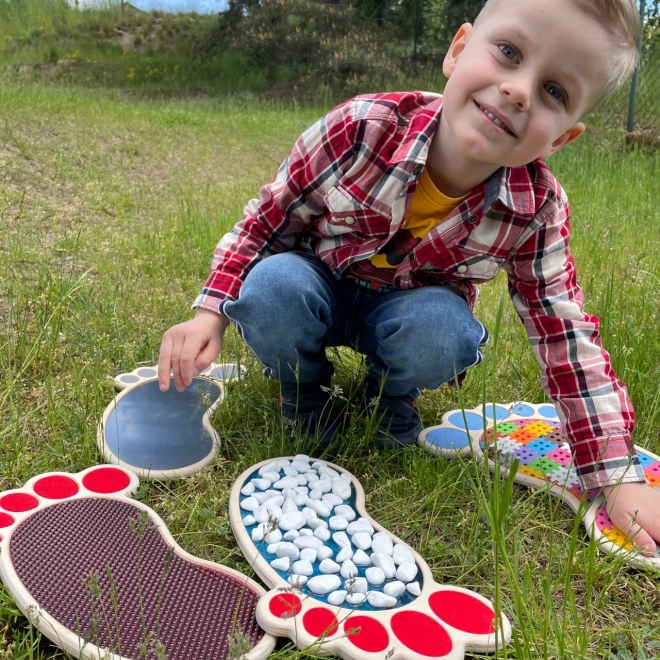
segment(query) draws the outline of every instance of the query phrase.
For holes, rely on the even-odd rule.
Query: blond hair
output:
[[[604,93],[603,98],[607,97],[622,85],[633,74],[638,62],[638,46],[641,30],[641,20],[637,5],[636,0],[572,0],[576,7],[593,19],[607,32],[611,39],[611,66],[610,75]],[[488,0],[478,17],[476,23],[491,10],[496,8],[503,0]]]

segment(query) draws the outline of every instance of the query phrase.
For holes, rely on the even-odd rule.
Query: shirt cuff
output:
[[[623,435],[594,439],[577,443],[573,448],[574,452],[575,466],[585,491],[601,488],[605,486],[631,482],[645,482],[645,477],[643,468],[629,437]]]

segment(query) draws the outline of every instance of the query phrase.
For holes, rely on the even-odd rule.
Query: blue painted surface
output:
[[[156,376],[157,374],[157,370],[150,368],[142,368],[137,371],[137,375],[141,377],[142,378],[151,378]]]
[[[482,430],[484,427],[484,421],[483,417],[471,412],[463,413],[461,410],[453,413],[448,417],[448,421],[453,425],[461,429],[466,429],[466,422],[468,430]]]
[[[486,404],[485,409],[485,415],[489,420],[493,420],[495,418],[496,423],[504,420],[510,416],[509,410],[501,406],[495,406],[493,412],[493,404]]]
[[[139,381],[139,379],[137,376],[130,374],[123,374],[119,379],[122,383],[126,383],[128,384],[135,383]]]
[[[529,417],[534,416],[535,412],[534,408],[526,404],[520,403],[513,407],[511,411],[513,413],[520,416]]]
[[[220,386],[212,381],[196,378],[184,392],[177,392],[172,381],[168,392],[160,392],[157,380],[146,382],[132,389],[117,402],[108,419],[104,432],[106,444],[111,453],[126,464],[144,470],[174,470],[189,467],[207,458],[213,450],[214,438],[202,424],[202,419],[208,408],[221,394]]]
[[[345,602],[342,606],[352,609],[364,611],[379,611],[385,609],[396,609],[414,601],[417,597],[412,595],[406,590],[397,600],[397,605],[391,608],[373,608],[366,600],[361,605],[353,606]],[[267,552],[267,544],[264,540],[253,544],[261,555],[269,564],[278,557]],[[313,594],[305,585],[298,590],[319,602],[327,603],[328,595]],[[357,513],[356,519],[361,516],[355,505],[355,489],[351,483],[351,497],[342,503],[352,507]],[[333,551],[333,560],[341,549],[334,541],[332,537],[323,544]],[[379,586],[369,585],[369,591],[382,591],[384,585],[396,579],[389,579]],[[314,571],[312,575],[308,576],[308,580],[317,575],[322,575],[319,569],[319,561],[312,564]],[[365,571],[370,566],[357,566],[358,577],[365,577]],[[276,573],[286,582],[290,574],[284,571],[278,571],[271,566]],[[415,579],[419,584],[423,590],[423,577],[420,569]],[[257,470],[245,481],[244,485],[259,477]],[[259,525],[257,523],[246,527],[247,533],[251,538],[251,532]],[[253,513],[240,509],[242,518]],[[317,516],[328,523],[330,517]],[[339,590],[343,588],[344,578],[337,574],[342,581]],[[241,495],[238,501],[243,501],[248,496]],[[371,550],[366,550],[367,554],[371,555]],[[329,530],[333,535],[336,531]]]
[[[539,408],[539,413],[545,417],[552,418],[558,418],[558,416],[555,407],[551,405],[544,405]]]
[[[466,432],[461,430],[445,428],[439,428],[428,432],[425,437],[427,442],[439,448],[448,450],[457,449],[469,446],[470,439]]]

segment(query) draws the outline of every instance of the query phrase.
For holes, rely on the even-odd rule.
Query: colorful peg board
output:
[[[107,462],[128,468],[143,478],[170,479],[194,474],[213,461],[221,439],[210,424],[209,417],[224,398],[224,384],[240,378],[243,372],[237,365],[213,363],[205,370],[182,392],[177,392],[172,380],[168,392],[160,392],[156,366],[140,367],[129,373],[118,374],[113,381],[121,391],[106,408],[97,431],[97,444]]]
[[[647,557],[635,552],[631,541],[611,522],[606,509],[604,497],[595,489],[585,493],[581,487],[577,472],[572,464],[572,455],[554,405],[517,402],[508,404],[489,404],[465,411],[459,410],[451,411],[443,415],[441,424],[424,429],[419,435],[418,443],[430,452],[449,458],[459,455],[467,456],[473,453],[480,460],[487,459],[491,470],[495,470],[495,450],[501,470],[506,471],[516,458],[519,462],[514,480],[533,488],[549,488],[552,493],[563,500],[577,513],[582,511],[582,522],[590,536],[594,538],[604,553],[623,553],[627,562],[641,568],[660,567],[660,547],[654,556]],[[643,467],[649,487],[660,488],[660,458],[649,451],[636,446],[636,450]],[[585,507],[583,500],[592,505]]]
[[[466,588],[436,584],[425,559],[366,514],[364,491],[355,477],[339,466],[300,456],[266,460],[246,470],[237,480],[230,493],[229,516],[237,541],[247,560],[271,590],[259,602],[256,615],[261,626],[272,635],[290,637],[300,649],[311,647],[320,654],[334,654],[347,660],[419,660],[431,658],[462,660],[467,651],[489,652],[511,640],[511,625],[504,614],[497,617],[489,600]]]
[[[0,493],[0,577],[21,611],[40,632],[73,657],[109,660],[143,660],[146,638],[149,660],[156,660],[155,643],[161,643],[167,658],[179,660],[229,660],[236,633],[243,635],[251,647],[244,660],[262,660],[270,655],[276,640],[264,632],[254,617],[258,601],[265,589],[238,571],[192,556],[179,547],[160,518],[151,508],[130,498],[139,485],[137,475],[121,467],[96,466],[76,474],[50,473],[33,477],[21,488]]]

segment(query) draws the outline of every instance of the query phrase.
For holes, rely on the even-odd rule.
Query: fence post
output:
[[[641,66],[641,52],[645,26],[645,8],[646,2],[645,0],[641,0],[640,7],[641,28],[640,32],[640,36],[638,44],[638,54],[639,60],[632,79],[627,122],[627,132],[632,132],[634,127],[635,107],[639,74]]]

